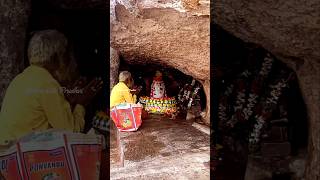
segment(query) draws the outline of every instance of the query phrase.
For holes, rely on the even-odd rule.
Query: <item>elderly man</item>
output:
[[[60,67],[65,67],[64,63],[68,63],[67,52],[68,43],[64,35],[54,30],[44,30],[36,33],[30,41],[28,48],[28,58],[31,65],[13,79],[8,88],[5,95],[0,115],[0,145],[5,145],[8,141],[13,141],[33,131],[44,130],[51,128],[63,129],[76,132],[80,132],[84,126],[84,119],[85,111],[84,107],[101,87],[101,81],[95,80],[90,82],[79,95],[71,97],[72,106],[65,98],[63,90],[59,83],[64,81],[61,75],[65,69]]]
[[[119,83],[112,88],[110,99],[110,108],[112,108],[120,104],[127,103],[136,103],[136,99],[137,100],[135,93],[136,95],[140,90],[141,89],[131,90],[129,89],[132,88],[134,83],[130,72],[126,71],[122,71],[119,75]]]

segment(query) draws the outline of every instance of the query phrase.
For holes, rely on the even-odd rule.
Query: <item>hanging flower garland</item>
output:
[[[268,116],[267,113],[272,111],[271,110],[278,104],[278,101],[284,89],[284,88],[288,87],[288,80],[282,79],[281,79],[274,85],[270,85],[271,90],[270,93],[269,97],[267,98],[263,107],[262,113],[255,116],[256,121],[253,127],[252,133],[249,136],[249,141],[250,147],[255,147],[260,141],[261,131],[265,124]]]
[[[232,83],[226,90],[223,96],[220,100],[218,111],[218,116],[221,122],[226,122],[227,120],[227,97],[229,97],[232,93],[233,92],[234,86]]]
[[[192,93],[192,95],[189,101],[188,105],[188,109],[191,108],[193,101],[198,94],[199,90],[200,90],[200,86],[197,86]]]
[[[238,110],[237,114],[239,114],[242,118],[245,121],[249,120],[249,119],[253,113],[253,109],[256,105],[258,101],[258,96],[259,98],[262,89],[264,80],[268,77],[271,71],[273,64],[274,60],[269,53],[267,55],[264,59],[261,69],[259,72],[258,76],[256,76],[252,83],[251,87],[251,91],[252,91],[249,95],[248,102],[245,108],[241,109]]]
[[[259,71],[259,75],[260,75],[264,78],[268,77],[269,74],[272,68],[272,67],[274,60],[269,53],[268,53],[264,59],[264,60],[260,73]]]
[[[246,83],[249,78],[252,74],[247,70],[241,74],[240,78],[236,82],[231,84],[226,90],[220,99],[218,110],[218,116],[220,121],[221,127],[233,127],[240,121],[247,121],[253,123],[251,132],[246,135],[249,141],[249,146],[252,151],[252,147],[258,147],[260,142],[261,134],[267,122],[272,116],[272,112],[276,107],[284,89],[288,87],[288,83],[291,75],[286,80],[284,74],[281,74],[281,78],[274,83],[268,86],[267,97],[263,99],[263,95],[266,89],[264,87],[265,82],[269,77],[275,63],[275,59],[268,53],[264,58],[262,63],[261,68],[253,79],[250,89],[249,94],[246,90]],[[234,106],[230,109],[228,105],[231,94],[235,96],[235,101]],[[288,71],[284,71],[280,73],[286,73],[287,75]]]
[[[243,81],[240,81],[238,84],[239,91],[236,98],[236,102],[234,107],[235,111],[241,110],[246,101],[245,99],[246,93],[245,85]]]
[[[201,87],[200,86],[196,81],[197,80],[193,79],[190,85],[188,84],[185,85],[184,88],[181,89],[178,95],[179,104],[183,110],[189,109],[192,105],[193,101],[198,94],[199,91]],[[194,87],[197,83],[197,85],[194,89]]]
[[[193,100],[195,97],[195,95],[199,92],[197,91],[201,88],[197,89],[199,88],[197,86],[194,90],[194,87],[195,83],[196,83],[194,79],[193,78],[191,85],[191,89],[190,94],[187,95],[189,95],[187,99],[188,100],[189,100],[187,105],[187,109],[189,109],[191,107]],[[189,97],[190,95],[191,93],[191,97]],[[193,88],[193,92],[192,90]]]
[[[185,87],[181,89],[179,93],[178,98],[179,102],[182,103],[187,99],[188,99],[188,97],[190,93],[188,89],[189,84],[187,84],[184,86]]]
[[[183,95],[182,94],[184,90],[184,88],[181,88],[178,94],[178,101],[182,102],[180,101],[182,101],[182,97]]]
[[[243,118],[246,121],[250,118],[253,112],[253,110],[252,109],[256,106],[254,105],[258,102],[257,100],[259,96],[257,94],[253,93],[251,94],[249,94],[248,103],[246,107],[242,110]]]
[[[234,127],[234,126],[238,121],[240,117],[237,112],[242,109],[246,101],[245,96],[246,98],[246,92],[244,80],[239,80],[238,85],[238,92],[236,97],[236,101],[234,106],[234,110],[236,113],[232,115],[230,119],[227,123],[228,126],[230,127]]]
[[[233,108],[234,108],[234,112],[237,112],[233,114],[226,124],[230,127],[232,128],[240,119],[241,121],[241,116],[239,116],[240,113],[242,109],[246,102],[246,85],[245,81],[253,74],[248,70],[245,70],[244,72],[240,74],[240,77],[237,81],[237,85],[238,92],[236,96],[236,102]]]
[[[226,126],[232,127],[235,122],[230,120],[234,119],[234,117],[229,118],[227,114],[230,114],[226,111],[228,111],[227,106],[229,97],[232,95],[235,89],[235,87],[240,88],[238,87],[243,87],[243,89],[244,89],[244,79],[249,77],[252,74],[247,70],[246,70],[240,74],[240,78],[236,83],[238,84],[234,85],[233,84],[232,82],[229,87],[226,88],[226,90],[220,100],[219,106],[218,109],[218,116],[220,120],[220,122],[223,126],[228,125]],[[245,98],[245,90],[243,90],[243,91],[238,93],[237,96],[237,97],[242,99],[239,101],[238,102],[237,108],[240,108],[244,98]]]
[[[265,117],[262,115],[256,115],[255,118],[256,119],[256,123],[254,125],[253,130],[249,137],[249,143],[251,146],[257,144],[259,142],[260,134],[262,128],[265,122]]]

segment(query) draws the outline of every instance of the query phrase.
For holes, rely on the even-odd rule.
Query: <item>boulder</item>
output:
[[[210,36],[209,1],[186,1],[184,2],[171,0],[161,1],[122,1],[118,0],[113,2],[114,12],[115,16],[111,22],[111,46],[119,51],[124,60],[129,64],[143,65],[147,67],[150,64],[157,64],[161,66],[174,68],[184,73],[193,77],[202,83],[204,87],[207,99],[207,109],[205,119],[206,123],[210,125],[210,45]]]

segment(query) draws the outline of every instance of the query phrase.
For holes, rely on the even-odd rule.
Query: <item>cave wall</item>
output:
[[[118,82],[118,80],[119,76],[118,78],[120,64],[120,60],[118,51],[110,47],[110,93],[112,89]]]
[[[145,59],[150,59],[157,63],[168,65],[174,67],[184,73],[192,76],[200,80],[209,79],[210,64],[209,48],[210,50],[209,41],[209,18],[193,17],[184,17],[177,11],[170,9],[148,9],[144,11],[143,18],[136,18],[127,11],[124,6],[118,5],[116,8],[117,17],[118,21],[112,25],[111,38],[111,46],[119,51],[126,61],[132,62],[140,64],[146,64]]]
[[[305,175],[307,180],[315,180],[320,179],[320,99],[320,51],[318,50],[320,46],[320,2],[313,0],[305,2],[297,1],[287,1],[283,0],[277,1],[247,1],[217,0],[212,5],[212,21],[239,38],[247,42],[257,43],[272,53],[294,70],[296,71],[302,92],[307,108],[309,119],[309,136],[308,161]]]
[[[0,97],[0,108],[7,88],[12,79],[24,69],[24,57],[25,43],[28,20],[31,10],[31,4],[30,0],[22,0],[8,1],[0,0],[0,11],[1,13],[0,18],[0,25],[1,29],[0,38]]]

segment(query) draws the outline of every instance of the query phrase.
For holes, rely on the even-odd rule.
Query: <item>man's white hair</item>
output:
[[[130,78],[131,78],[131,73],[128,71],[122,71],[121,73],[120,71],[119,78],[119,82],[123,82]]]
[[[37,32],[36,32],[31,39],[29,43],[28,50],[28,57],[30,64],[34,65],[38,65],[42,66],[50,64],[58,63],[60,64],[59,60],[60,60],[59,56],[61,56],[66,52],[68,43],[66,37],[61,33],[55,30],[45,30]]]

